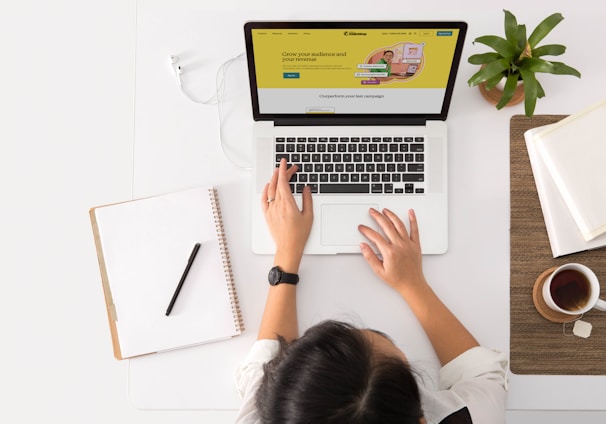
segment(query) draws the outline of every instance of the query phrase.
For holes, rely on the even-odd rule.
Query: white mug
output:
[[[578,263],[568,263],[557,268],[546,280],[543,286],[542,294],[545,302],[549,308],[557,312],[570,315],[577,315],[585,313],[594,308],[601,311],[606,311],[606,301],[599,298],[600,292],[600,286],[598,278],[592,270],[586,266]]]

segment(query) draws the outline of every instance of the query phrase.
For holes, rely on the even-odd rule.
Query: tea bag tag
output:
[[[581,320],[576,320],[572,331],[574,335],[583,338],[587,338],[590,336],[592,329],[592,324],[589,323]]]

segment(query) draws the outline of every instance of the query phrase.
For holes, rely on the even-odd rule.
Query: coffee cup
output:
[[[600,292],[600,286],[598,278],[592,270],[583,264],[575,263],[569,263],[561,266],[548,276],[543,286],[542,293],[543,298],[548,307],[557,312],[570,315],[577,315],[585,313],[594,308],[601,311],[606,311],[606,301],[599,298]]]

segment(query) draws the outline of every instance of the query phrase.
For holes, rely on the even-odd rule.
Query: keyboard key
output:
[[[405,174],[401,174],[402,181],[405,182],[423,182],[424,180],[424,174],[413,174],[403,173]]]
[[[373,194],[382,193],[383,193],[383,185],[381,184],[371,184],[371,191]]]
[[[351,183],[347,184],[321,184],[319,188],[320,193],[369,193],[370,188],[369,184],[354,184]]]
[[[424,164],[420,163],[422,164],[408,164],[408,172],[414,173],[417,172],[424,172]]]

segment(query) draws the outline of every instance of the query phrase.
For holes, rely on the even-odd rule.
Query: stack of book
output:
[[[551,125],[534,128],[525,132],[524,136],[551,247],[553,258],[577,252],[606,246],[606,99],[592,106]]]

